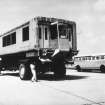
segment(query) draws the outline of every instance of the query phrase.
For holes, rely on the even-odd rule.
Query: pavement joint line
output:
[[[96,102],[98,103],[93,104],[95,103],[91,104],[82,104],[85,105],[97,105],[101,104],[102,105],[102,103],[105,103],[105,102]]]
[[[64,90],[55,88],[55,87],[48,85],[42,84],[42,83],[40,84],[51,88],[60,92],[70,95],[74,96],[87,101],[92,102],[92,104],[83,104],[86,105],[90,105],[94,104],[99,105],[103,105],[100,103],[98,103],[92,100],[79,95],[77,95],[74,93]]]

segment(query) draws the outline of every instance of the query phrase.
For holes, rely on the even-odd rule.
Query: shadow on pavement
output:
[[[8,76],[6,75],[11,76],[15,76],[19,77],[19,73],[1,73],[0,76]]]
[[[54,75],[52,74],[46,74],[42,75],[38,75],[38,80],[44,80],[53,81],[57,81],[70,80],[75,80],[84,79],[88,77],[89,76],[83,76],[71,75],[67,75],[61,78],[54,77]]]
[[[41,74],[37,76],[38,80],[42,80],[53,81],[57,81],[70,80],[74,80],[85,79],[89,76],[85,76],[71,75],[65,75],[64,77],[60,78],[61,77],[58,78],[53,75],[55,74]],[[19,77],[19,73],[2,73],[0,76],[14,76]]]

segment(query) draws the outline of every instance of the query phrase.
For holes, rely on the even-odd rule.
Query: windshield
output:
[[[73,29],[72,25],[66,25],[68,24],[64,25],[59,25],[59,37],[61,38],[65,38],[69,39],[70,42],[71,40],[71,38],[73,33]]]
[[[62,38],[67,38],[67,27],[63,25],[59,25],[59,37]]]
[[[59,31],[59,38],[65,38],[69,39],[70,42],[73,32],[73,28],[72,25],[64,24],[58,24],[58,30],[57,29],[57,24],[53,24],[55,25],[51,25],[50,28],[51,35],[51,39],[57,39],[58,37],[58,32],[57,31]]]
[[[53,25],[51,26],[50,27],[51,39],[54,40],[52,39],[57,39],[58,34],[57,31],[57,25]]]

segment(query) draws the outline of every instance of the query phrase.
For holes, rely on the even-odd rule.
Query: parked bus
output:
[[[65,61],[72,61],[72,57],[78,53],[77,48],[76,29],[76,24],[75,22],[62,19],[52,18],[44,17],[40,17],[38,16],[19,26],[12,29],[5,33],[0,36],[0,59],[1,57],[0,64],[0,70],[19,70],[19,75],[22,80],[30,77],[30,65],[33,64],[35,65],[35,68],[37,72],[37,74],[42,73],[44,73],[48,71],[52,71],[57,76],[64,76],[66,73],[65,67],[65,63],[62,63],[60,59],[64,60]]]
[[[93,56],[82,56],[74,57],[75,68],[80,72],[81,71],[83,71],[90,70],[88,71],[93,70],[98,70],[103,73],[105,73],[105,55],[97,55]]]

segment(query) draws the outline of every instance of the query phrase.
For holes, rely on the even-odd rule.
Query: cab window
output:
[[[51,25],[53,26],[50,26],[51,38],[52,40],[57,39],[57,26],[55,25]]]
[[[49,39],[47,37],[47,28],[45,28],[45,40]]]
[[[38,30],[39,35],[39,39],[41,39],[41,27],[39,27]]]

